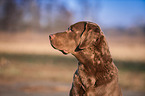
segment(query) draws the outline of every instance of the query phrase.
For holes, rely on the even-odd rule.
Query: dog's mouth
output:
[[[52,43],[53,42],[50,42],[52,47],[55,49],[59,50],[60,51],[65,55],[69,54],[68,53],[68,52],[64,50],[60,50],[55,47]],[[51,40],[50,39],[50,41],[51,41]]]
[[[49,37],[51,46],[55,49],[59,50],[60,51],[65,55],[69,54],[68,53],[67,51],[58,49],[52,44],[52,39],[50,35]]]
[[[51,46],[55,49],[57,49],[57,48],[53,46],[55,45],[53,45],[51,40],[50,39],[51,43],[50,41]]]

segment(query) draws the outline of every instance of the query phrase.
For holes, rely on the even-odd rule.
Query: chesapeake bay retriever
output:
[[[56,49],[60,50],[62,53],[66,54],[70,53],[75,56],[78,60],[79,61],[78,66],[78,68],[74,74],[73,80],[72,87],[69,94],[71,96],[122,96],[121,89],[119,88],[118,81],[118,70],[116,66],[114,64],[111,56],[109,50],[105,37],[99,26],[96,24],[91,22],[87,22],[83,21],[85,22],[79,22],[74,24],[69,27],[67,31],[59,33],[54,34],[49,36],[50,38],[51,45]]]

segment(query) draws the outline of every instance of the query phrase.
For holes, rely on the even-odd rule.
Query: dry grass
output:
[[[5,53],[22,54],[44,54],[59,55],[64,56],[59,52],[57,51],[52,48],[49,42],[48,37],[49,34],[45,33],[46,34],[34,33],[22,33],[8,34],[0,33],[0,53]],[[119,41],[117,38],[111,39],[110,40],[111,36],[108,40],[111,53],[114,59],[120,60],[137,61],[145,62],[145,58],[144,60],[145,54],[145,46],[144,39],[138,40],[140,38],[129,38],[119,37]],[[136,39],[136,43],[135,41]],[[133,40],[130,40],[131,39]]]
[[[110,44],[110,50],[112,55],[114,59],[128,61],[138,61],[145,62],[145,57],[144,59],[145,55],[145,49],[144,51],[145,47],[145,44],[140,45],[142,44],[131,44],[133,45],[125,44]]]
[[[145,79],[145,73],[143,72],[138,72],[124,71],[121,70],[119,74],[119,82],[122,88],[132,90],[136,91],[134,90],[143,91],[145,90],[145,81],[144,83]]]

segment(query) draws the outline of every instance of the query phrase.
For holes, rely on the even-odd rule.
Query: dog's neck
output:
[[[81,65],[82,63],[88,71],[91,71],[88,73],[104,72],[108,72],[110,70],[114,69],[112,58],[107,44],[105,38],[103,34],[100,38],[101,39],[97,42],[96,42],[89,47],[83,50],[77,52],[73,54],[79,61]],[[96,75],[95,73],[94,75]]]
[[[98,82],[95,82],[95,86],[97,86],[113,81],[111,80],[115,80],[114,78],[118,76],[118,74],[117,76],[118,71],[112,60],[112,58],[104,36],[103,35],[100,39],[100,41],[93,44],[90,47],[75,53],[73,55],[79,60],[78,69],[79,74],[85,76],[90,77],[90,76],[94,78]],[[83,75],[84,74],[86,75]]]

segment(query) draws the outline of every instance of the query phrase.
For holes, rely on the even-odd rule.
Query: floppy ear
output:
[[[86,30],[84,30],[84,31],[81,35],[80,43],[78,47],[80,48],[78,49],[83,49],[89,47],[92,43],[97,41],[99,39],[100,35],[101,28],[100,30],[100,28],[97,24],[89,22],[86,24]]]

